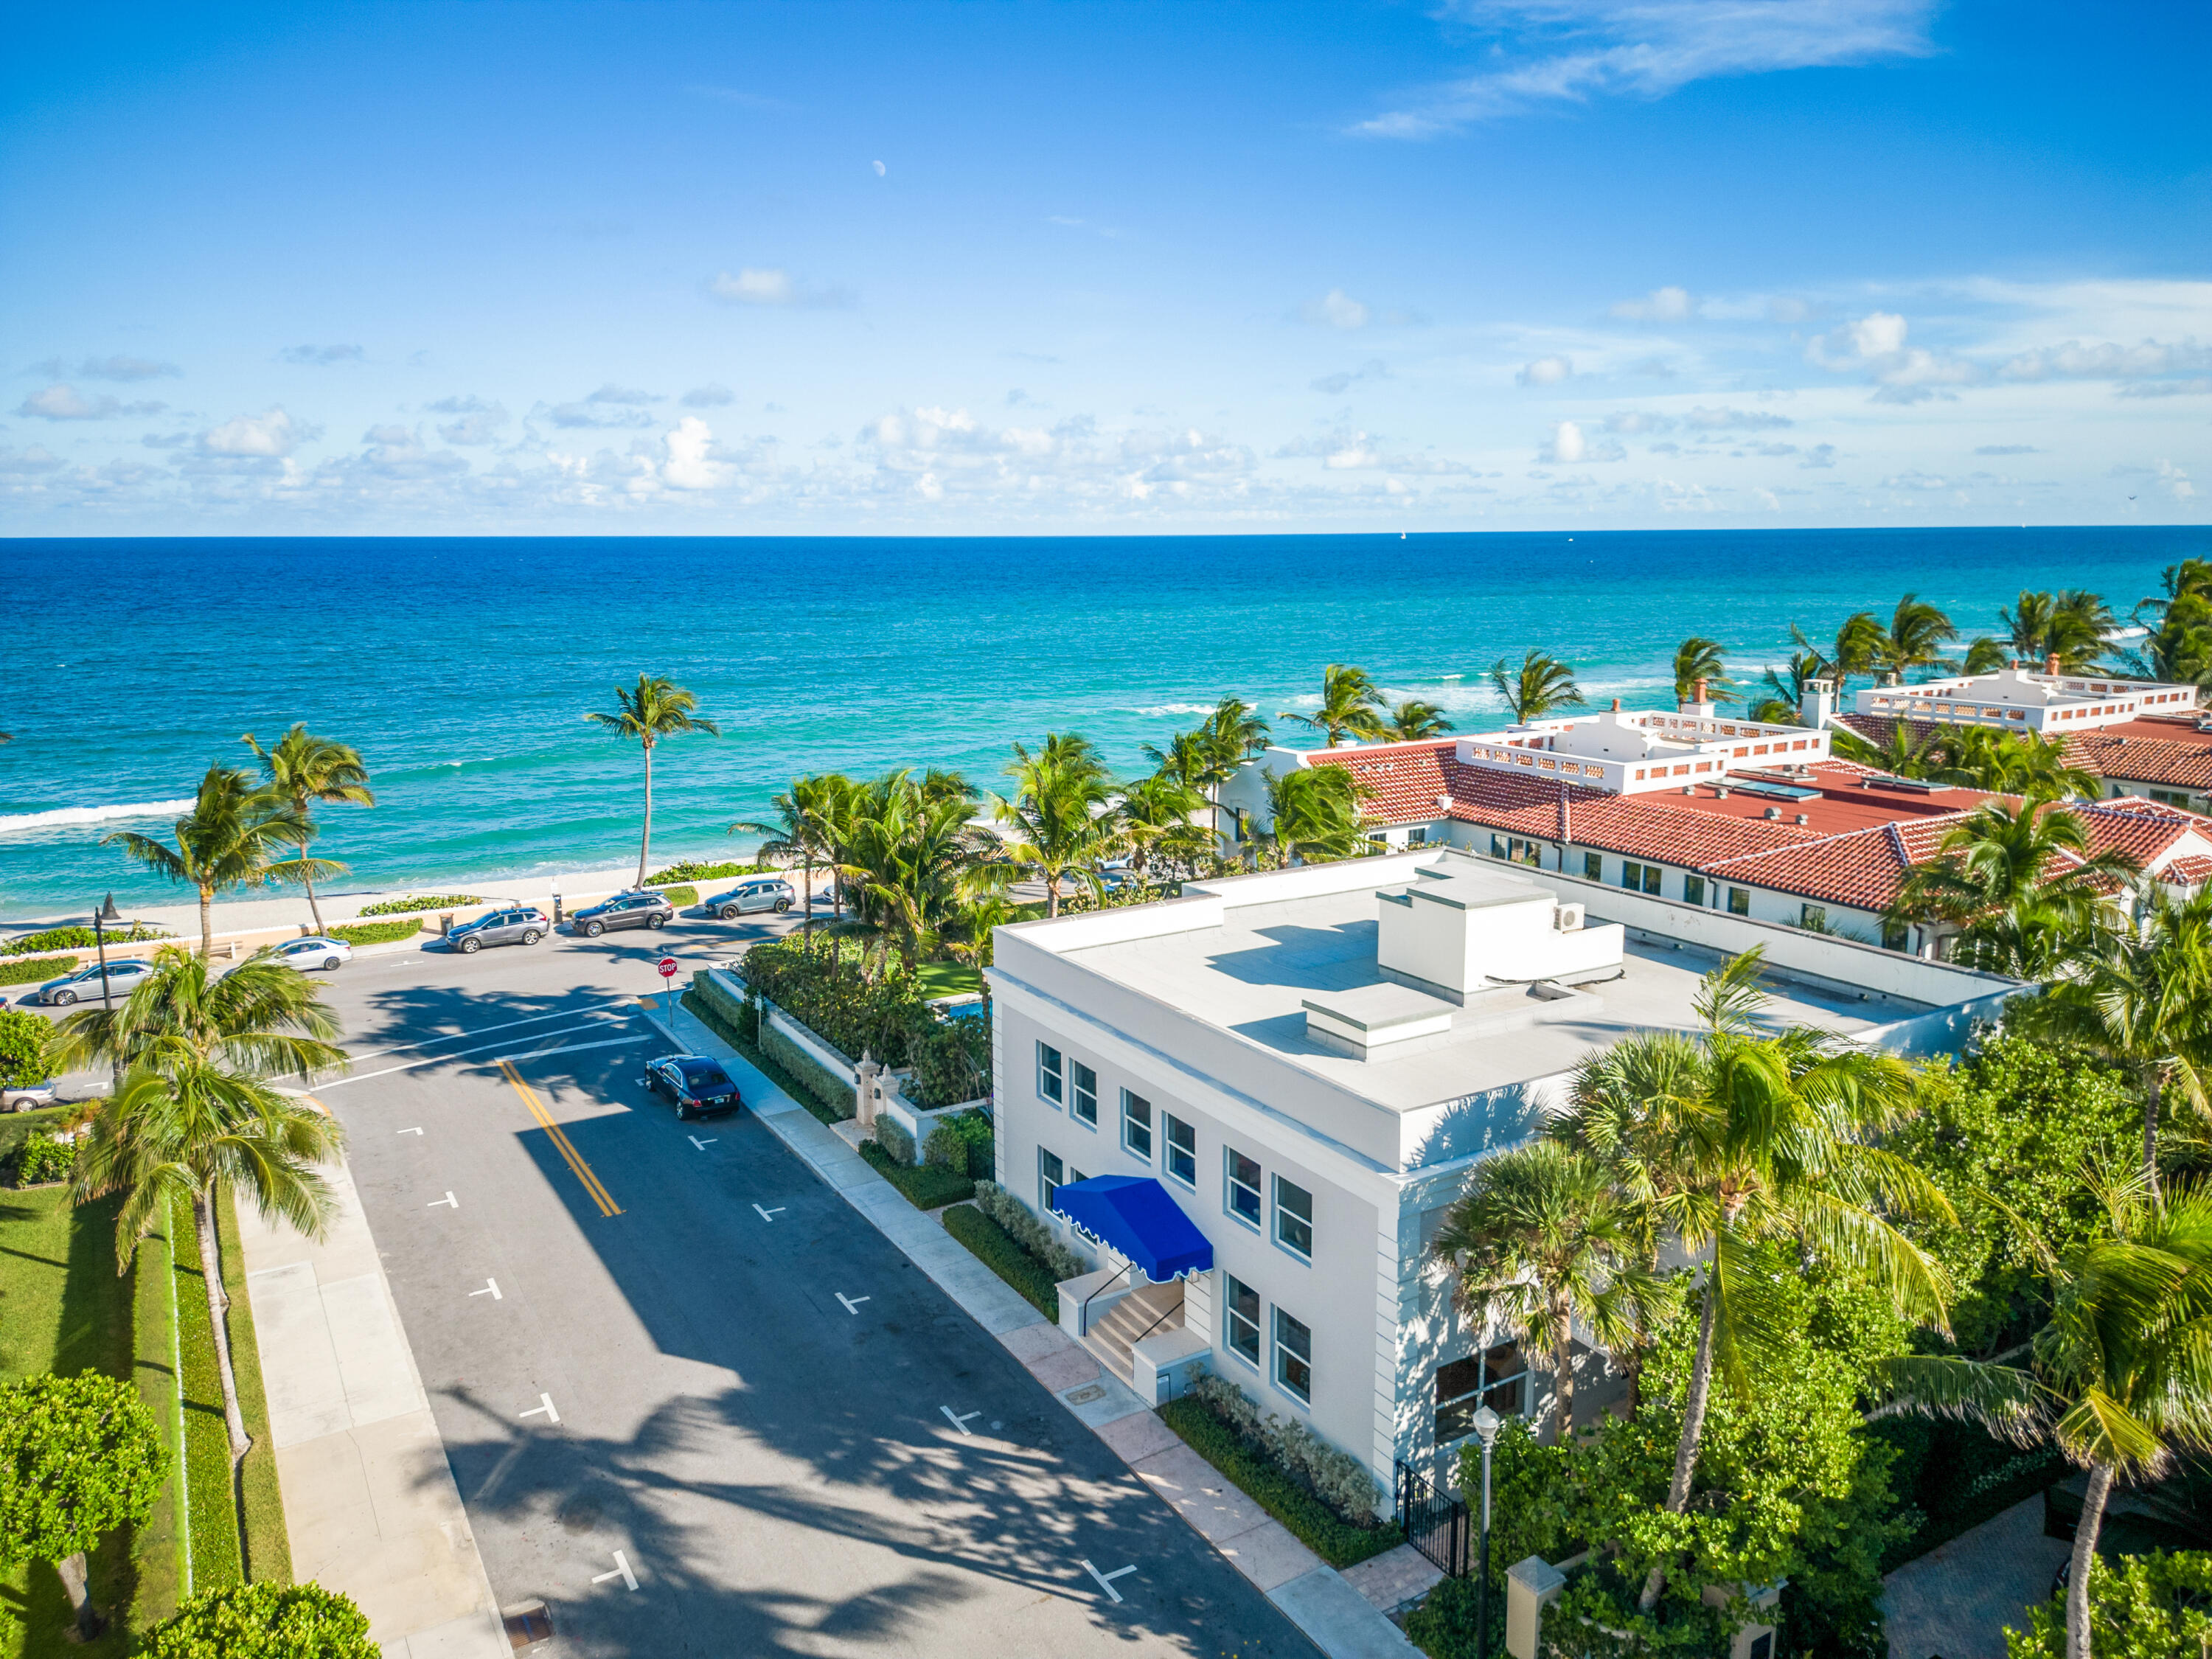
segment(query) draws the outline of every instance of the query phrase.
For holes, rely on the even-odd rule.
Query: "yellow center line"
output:
[[[623,1212],[525,1080],[511,1060],[501,1058],[498,1065],[537,1121],[546,1130],[558,1151],[605,1217],[616,1216]]]

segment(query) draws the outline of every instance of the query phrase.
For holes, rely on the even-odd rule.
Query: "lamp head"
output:
[[[1474,1431],[1486,1451],[1492,1449],[1503,1426],[1503,1419],[1486,1403],[1476,1411],[1473,1421]]]
[[[106,896],[103,904],[98,914],[98,919],[104,923],[111,923],[121,920],[119,913],[114,904],[112,892]]]

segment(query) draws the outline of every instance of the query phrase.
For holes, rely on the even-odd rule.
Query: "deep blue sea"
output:
[[[657,750],[656,860],[750,848],[722,832],[803,771],[945,764],[995,787],[1014,740],[1077,729],[1134,773],[1144,742],[1162,740],[1233,691],[1270,713],[1314,702],[1325,663],[1364,665],[1391,693],[1438,702],[1468,730],[1499,718],[1484,669],[1538,646],[1572,663],[1589,696],[1652,707],[1669,701],[1672,648],[1693,631],[1725,641],[1740,678],[1785,659],[1792,621],[1820,636],[1854,609],[1887,611],[1907,588],[1942,604],[1968,633],[1995,631],[1996,609],[2023,587],[2090,587],[2125,613],[2177,559],[2212,554],[2206,529],[2036,529],[1109,538],[234,539],[0,541],[10,616],[1,701],[0,916],[48,914],[112,890],[137,904],[184,899],[98,841],[118,827],[158,832],[210,762],[248,763],[240,733],[273,738],[295,719],[358,746],[374,771],[377,807],[329,809],[319,852],[351,865],[336,891],[613,865],[635,854],[641,775],[637,754],[583,720],[641,670],[691,686],[724,735],[676,739]]]

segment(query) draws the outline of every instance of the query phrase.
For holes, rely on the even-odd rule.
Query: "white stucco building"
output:
[[[1762,945],[1773,968],[1774,1017],[1907,1053],[1954,1048],[2017,986],[1968,970],[1547,871],[1519,870],[1441,848],[1187,886],[1183,898],[1000,928],[993,966],[999,1180],[1042,1216],[1066,1210],[1085,1224],[1055,1223],[1098,1269],[1062,1286],[1063,1323],[1150,1399],[1166,1398],[1200,1366],[1233,1378],[1263,1407],[1298,1419],[1364,1463],[1386,1491],[1399,1461],[1425,1469],[1454,1448],[1482,1399],[1509,1415],[1545,1411],[1547,1364],[1460,1316],[1425,1246],[1476,1162],[1527,1138],[1582,1059],[1639,1030],[1692,1028],[1698,979],[1727,956]],[[1577,1391],[1583,1410],[1603,1410],[1612,1394],[1598,1359]],[[1165,1261],[1181,1277],[1147,1285],[1131,1263]]]

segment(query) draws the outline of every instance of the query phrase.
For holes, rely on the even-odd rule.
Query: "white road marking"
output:
[[[498,1042],[441,1054],[427,1055],[373,1072],[352,1073],[318,1085],[323,1090],[389,1075],[424,1066],[458,1060],[506,1046],[507,1039]],[[607,1021],[600,1021],[595,1025],[577,1026],[568,1030],[544,1034],[549,1036],[562,1036],[604,1027]],[[625,1041],[644,1041],[647,1038],[642,1035]],[[518,1058],[522,1056],[508,1055],[501,1058]],[[551,1050],[540,1052],[563,1052],[567,1050]]]
[[[618,1577],[623,1580],[629,1590],[634,1591],[638,1589],[638,1583],[622,1551],[615,1551],[612,1557],[616,1564],[615,1570],[594,1577],[592,1581],[595,1584],[606,1582]]]
[[[422,1128],[419,1127],[400,1129],[396,1133],[402,1135],[410,1133],[421,1136],[425,1133]]]
[[[471,1291],[468,1293],[471,1297],[489,1294],[495,1301],[504,1299],[495,1279],[487,1278],[485,1288]]]
[[[756,1202],[752,1206],[760,1215],[764,1223],[770,1223],[774,1214],[783,1212],[787,1206],[776,1206],[773,1209],[764,1208]]]
[[[628,1007],[627,999],[618,1001],[559,1011],[408,1043],[402,1043],[352,1054],[351,1058],[357,1060],[461,1040],[500,1030],[552,1019],[596,1013],[607,1010]]]
[[[1134,1572],[1137,1569],[1133,1565],[1103,1574],[1087,1558],[1081,1564],[1115,1603],[1121,1603],[1125,1598],[1113,1588],[1111,1581]]]
[[[865,1296],[856,1298],[847,1297],[842,1293],[833,1293],[849,1314],[856,1316],[859,1304],[870,1300],[870,1297]]]
[[[562,1420],[548,1394],[540,1393],[541,1407],[525,1411],[519,1414],[522,1419],[539,1415],[545,1415],[551,1425],[558,1425]]]
[[[562,1054],[618,1046],[624,1046],[653,1040],[653,1034],[641,1033],[633,1036],[496,1056],[490,1063],[496,1065],[501,1061],[518,1062]]]
[[[703,1152],[707,1146],[715,1143],[719,1138],[711,1138],[702,1140],[695,1136],[686,1136],[696,1148]]]
[[[981,1415],[980,1409],[965,1414],[955,1413],[950,1406],[941,1406],[940,1410],[952,1423],[957,1431],[964,1435],[972,1435],[972,1431],[966,1427],[967,1421]]]
[[[448,1189],[442,1200],[428,1201],[425,1207],[434,1207],[447,1206],[458,1210],[458,1200],[453,1193]]]

